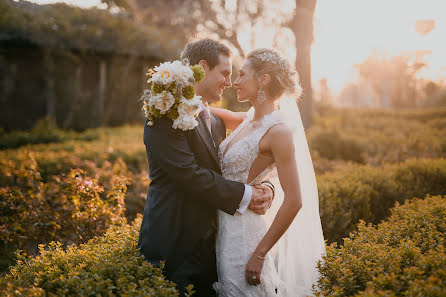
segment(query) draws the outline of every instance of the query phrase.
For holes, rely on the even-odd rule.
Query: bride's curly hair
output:
[[[279,53],[271,49],[262,48],[251,51],[247,56],[247,59],[250,60],[251,66],[258,76],[265,74],[270,75],[271,79],[267,90],[272,97],[275,98],[279,97],[284,93],[295,96],[297,98],[301,96],[302,92],[297,71],[292,67],[288,60],[282,57]]]

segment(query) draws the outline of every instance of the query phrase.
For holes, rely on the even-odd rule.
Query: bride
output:
[[[223,176],[228,179],[245,183],[254,184],[263,179],[273,180],[276,187],[273,205],[265,216],[260,216],[251,211],[233,216],[219,211],[219,228],[216,251],[217,257],[218,282],[213,285],[219,296],[305,296],[312,295],[312,286],[316,284],[318,277],[316,266],[317,262],[325,252],[325,245],[319,215],[318,198],[315,175],[296,100],[300,92],[297,74],[291,67],[289,62],[271,49],[259,49],[250,53],[239,72],[239,76],[233,84],[236,88],[239,102],[250,101],[253,107],[248,113],[237,113],[226,110],[213,108],[212,111],[223,120],[227,128],[234,131],[220,144],[219,155]]]

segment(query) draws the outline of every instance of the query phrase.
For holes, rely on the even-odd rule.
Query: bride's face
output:
[[[243,102],[251,100],[256,100],[259,88],[259,84],[254,70],[252,69],[250,61],[246,60],[239,71],[239,74],[237,78],[233,83],[233,85],[237,91],[237,99],[239,102]]]

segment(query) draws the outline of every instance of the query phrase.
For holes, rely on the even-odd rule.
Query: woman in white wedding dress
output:
[[[259,297],[264,296],[287,296],[291,297],[312,295],[312,287],[316,284],[318,277],[316,265],[326,250],[319,215],[317,187],[313,167],[296,101],[300,92],[297,73],[292,69],[289,62],[273,50],[259,49],[250,53],[239,72],[239,76],[233,84],[237,89],[238,101],[250,101],[253,107],[248,113],[236,113],[220,109],[212,109],[224,122],[228,129],[235,130],[220,144],[219,153],[223,177],[244,183],[254,184],[263,179],[273,180],[276,187],[273,205],[265,216],[260,216],[250,211],[232,216],[219,211],[219,229],[216,249],[217,257],[218,282],[213,285],[220,297],[232,296],[236,297],[245,296]]]

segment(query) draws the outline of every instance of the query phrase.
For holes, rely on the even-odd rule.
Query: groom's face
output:
[[[203,99],[210,103],[219,101],[222,97],[223,90],[227,87],[231,86],[231,80],[230,80],[232,68],[231,61],[229,57],[221,54],[219,56],[219,62],[216,66],[211,69],[208,64],[204,61],[200,61],[200,64],[204,67],[206,75],[204,79],[196,86],[197,94],[203,97]]]

